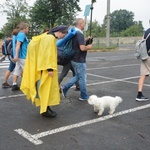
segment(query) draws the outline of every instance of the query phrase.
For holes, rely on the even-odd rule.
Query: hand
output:
[[[93,38],[91,37],[89,38],[88,38],[85,45],[87,45],[92,44],[93,40]]]
[[[87,46],[90,51],[92,48],[92,44],[90,44],[88,45]]]
[[[14,59],[14,62],[17,62],[19,58],[18,57],[14,57],[13,61]]]

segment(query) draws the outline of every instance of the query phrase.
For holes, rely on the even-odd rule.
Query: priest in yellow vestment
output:
[[[58,105],[60,102],[60,97],[58,79],[57,57],[57,52],[56,41],[57,37],[59,39],[64,37],[67,33],[67,26],[62,25],[51,29],[50,32],[41,34],[42,35],[35,36],[33,37],[28,46],[26,60],[23,72],[23,75],[20,88],[22,92],[26,95],[27,99],[30,99],[36,106],[40,106],[40,114],[47,117],[54,117],[58,114],[49,107],[51,106]]]

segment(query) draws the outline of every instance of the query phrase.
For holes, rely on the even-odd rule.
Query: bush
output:
[[[3,39],[4,37],[4,33],[0,32],[0,39]]]

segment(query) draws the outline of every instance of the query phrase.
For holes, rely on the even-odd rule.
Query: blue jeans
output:
[[[86,86],[86,80],[87,82],[86,77],[86,63],[79,63],[72,61],[71,62],[71,63],[75,71],[75,76],[71,78],[71,79],[68,83],[63,86],[63,89],[65,96],[67,92],[71,86],[72,86],[78,81],[80,89],[80,98],[84,99],[88,99],[89,97],[87,93]]]

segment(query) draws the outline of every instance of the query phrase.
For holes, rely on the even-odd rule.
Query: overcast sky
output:
[[[150,2],[150,0],[110,0],[110,13],[116,10],[125,9],[134,13],[135,17],[134,16],[134,21],[142,21],[145,29],[149,28],[150,10],[149,6]],[[107,0],[96,0],[96,3],[94,3],[93,16],[93,20],[95,20],[96,19],[101,25],[103,22],[104,16],[106,15],[107,11]],[[80,0],[80,3],[79,3],[82,10],[77,17],[81,17],[84,18],[84,14],[85,8],[86,5],[91,4],[91,0]],[[6,17],[7,16],[1,15],[0,18],[0,28],[7,22]],[[27,0],[31,6],[33,4],[35,0]],[[0,0],[0,4],[1,4],[6,1],[4,0]],[[88,19],[90,19],[90,16],[88,16]]]

